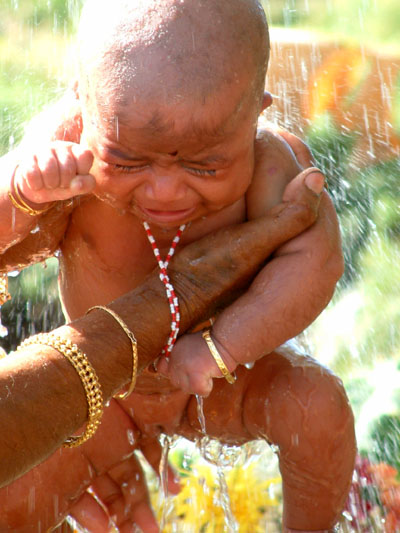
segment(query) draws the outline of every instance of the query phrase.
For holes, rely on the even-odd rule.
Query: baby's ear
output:
[[[262,107],[261,112],[265,110],[266,108],[270,107],[273,101],[272,96],[269,92],[265,91],[264,92],[262,100]]]

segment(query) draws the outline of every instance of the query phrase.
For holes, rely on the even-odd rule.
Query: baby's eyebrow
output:
[[[198,165],[203,166],[207,166],[214,163],[221,164],[227,163],[228,159],[225,157],[221,155],[211,155],[202,158],[198,160],[192,160],[185,157],[181,158],[185,163]]]
[[[118,158],[123,160],[130,161],[143,160],[143,156],[141,156],[137,154],[128,154],[124,152],[123,152],[116,148],[106,147],[104,150],[105,154],[114,156]]]

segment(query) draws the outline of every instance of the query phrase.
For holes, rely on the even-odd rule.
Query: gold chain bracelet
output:
[[[84,353],[78,347],[69,340],[60,337],[50,333],[40,333],[23,341],[17,349],[17,351],[27,346],[36,344],[49,346],[55,349],[68,359],[78,374],[84,388],[88,406],[88,421],[85,431],[81,435],[69,437],[63,444],[64,447],[75,447],[82,444],[94,435],[100,423],[103,412],[103,401],[101,389],[97,374]]]
[[[132,350],[132,370],[131,381],[128,390],[124,393],[117,393],[114,397],[121,399],[126,399],[133,391],[135,387],[136,383],[137,372],[138,364],[138,356],[137,343],[136,339],[134,335],[129,329],[123,320],[119,316],[117,313],[105,306],[98,305],[92,307],[88,309],[87,313],[95,309],[99,309],[104,311],[111,315],[118,323],[128,337],[131,342]]]

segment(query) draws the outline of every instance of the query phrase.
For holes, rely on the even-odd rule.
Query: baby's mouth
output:
[[[185,209],[177,210],[157,210],[140,207],[140,209],[144,215],[147,220],[153,221],[157,223],[179,223],[185,221],[191,214],[194,210],[193,207]]]

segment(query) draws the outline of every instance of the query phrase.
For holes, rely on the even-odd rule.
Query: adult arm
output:
[[[85,423],[87,412],[86,400],[80,380],[69,362],[55,350],[46,346],[32,345],[0,361],[0,486],[6,485],[46,458]],[[185,248],[174,258],[169,268],[170,276],[180,300],[181,310],[181,326],[183,332],[214,311],[216,307],[225,305],[255,274],[265,259],[280,245],[314,222],[316,214],[314,196],[305,191],[301,203],[283,203],[263,218],[222,230]],[[54,333],[77,344],[87,356],[97,372],[106,402],[129,381],[132,363],[130,345],[124,332],[115,321],[105,313],[94,311],[88,315],[58,329]],[[111,308],[121,316],[138,340],[139,358],[139,372],[157,357],[169,332],[170,312],[163,288],[156,271],[141,286],[110,304]]]

